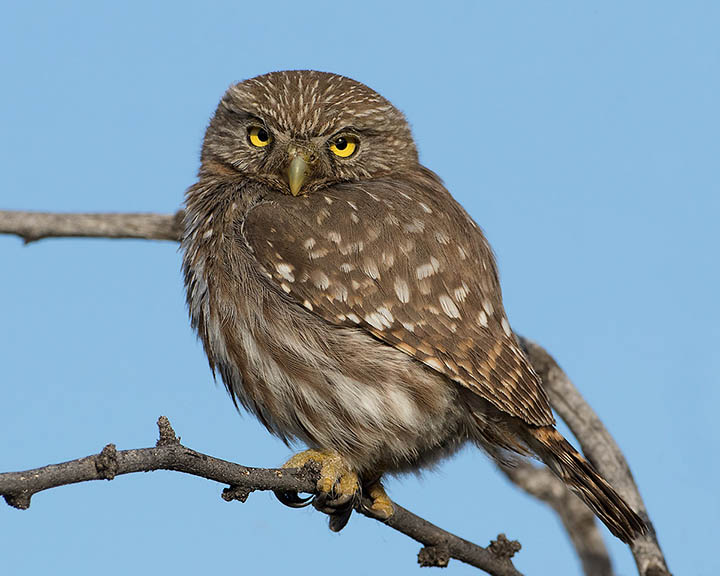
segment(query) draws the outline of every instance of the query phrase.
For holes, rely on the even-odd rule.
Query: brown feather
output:
[[[625,502],[617,493],[597,472],[594,467],[573,448],[558,431],[550,426],[537,428],[527,427],[525,436],[530,447],[567,486],[586,503],[591,510],[597,515],[613,534],[628,544],[639,535],[647,531],[646,524]]]
[[[359,327],[482,396],[507,413],[537,426],[555,423],[542,384],[518,346],[504,313],[494,260],[482,232],[428,170],[384,179],[342,185],[300,198],[280,195],[251,209],[243,226],[243,236],[258,262],[294,300],[332,324]]]

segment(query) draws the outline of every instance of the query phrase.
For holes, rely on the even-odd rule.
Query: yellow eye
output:
[[[264,147],[268,145],[272,140],[272,138],[266,130],[262,127],[255,126],[248,129],[248,137],[251,144],[256,147]]]
[[[359,141],[354,135],[345,135],[335,138],[330,144],[330,150],[337,156],[344,158],[352,156],[358,147]]]

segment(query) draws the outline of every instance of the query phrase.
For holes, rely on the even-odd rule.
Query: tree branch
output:
[[[542,378],[554,410],[568,425],[580,443],[584,453],[596,466],[601,473],[645,520],[650,529],[648,534],[635,540],[631,546],[641,576],[666,576],[670,574],[643,502],[623,454],[600,420],[553,358],[540,346],[526,339],[520,338],[531,362]],[[49,237],[64,237],[142,238],[180,241],[182,231],[182,210],[172,214],[57,214],[30,212],[0,211],[0,234],[14,234],[24,239],[26,243]],[[580,557],[587,576],[603,576],[612,574],[608,554],[593,520],[591,529],[587,520],[589,512],[583,507],[575,505],[575,500],[558,490],[559,481],[544,469],[524,465],[514,470],[502,469],[510,479],[527,492],[551,505],[559,515]],[[419,560],[440,565],[445,557],[444,548],[429,541],[432,547]]]
[[[648,533],[635,539],[630,546],[639,572],[643,576],[671,576],[661,549],[653,526],[626,459],[617,444],[596,414],[554,359],[544,348],[530,340],[520,337],[521,342],[533,366],[541,377],[553,408],[566,423],[580,443],[583,453],[595,466],[601,474],[643,519],[648,527]]]
[[[108,444],[99,454],[27,471],[0,474],[0,493],[9,505],[21,509],[28,509],[33,494],[52,488],[92,480],[111,480],[119,475],[160,470],[170,470],[193,475],[229,485],[221,494],[226,501],[237,500],[244,502],[252,491],[259,490],[293,491],[316,494],[317,472],[308,467],[297,469],[264,469],[247,467],[199,453],[180,444],[167,418],[161,416],[158,421],[160,437],[155,447],[118,451],[114,444]],[[523,576],[512,566],[511,557],[521,546],[516,542],[509,541],[501,534],[487,549],[447,532],[394,503],[395,514],[383,523],[425,545],[419,555],[419,561],[425,565],[445,566],[451,557],[496,576]],[[356,505],[356,510],[371,518],[372,514],[364,512],[370,508],[371,501],[363,500]]]
[[[179,241],[181,237],[183,210],[171,215],[144,213],[55,213],[12,211],[0,211],[0,234],[11,234],[19,236],[27,243],[50,237],[88,237],[149,239]]]

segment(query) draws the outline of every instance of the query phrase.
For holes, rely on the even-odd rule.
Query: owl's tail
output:
[[[529,429],[526,440],[529,446],[556,475],[577,495],[581,498],[614,535],[629,544],[635,537],[646,532],[647,528],[644,522],[597,472],[593,466],[575,450],[559,432],[550,426]]]

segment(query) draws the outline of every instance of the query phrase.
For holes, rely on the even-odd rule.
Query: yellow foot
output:
[[[368,486],[368,497],[373,501],[369,511],[375,518],[382,520],[388,520],[394,513],[393,505],[379,480]]]
[[[301,468],[309,463],[315,463],[319,468],[320,477],[317,483],[318,492],[330,495],[333,501],[333,506],[337,507],[350,502],[359,491],[359,480],[357,474],[351,470],[343,458],[336,452],[314,450],[310,449],[295,455],[284,464],[283,468]]]

